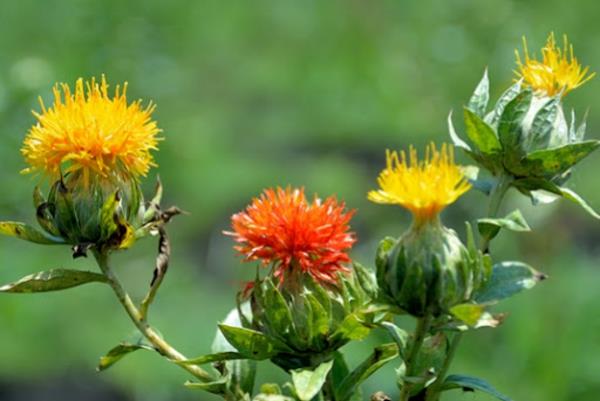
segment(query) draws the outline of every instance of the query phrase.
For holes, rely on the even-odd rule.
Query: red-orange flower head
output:
[[[285,280],[285,273],[291,269],[298,268],[303,272],[310,274],[317,281],[332,283],[337,281],[337,273],[350,271],[343,265],[351,260],[347,253],[356,240],[355,234],[349,231],[349,223],[355,211],[345,211],[345,203],[340,203],[332,196],[323,201],[316,196],[312,202],[307,201],[303,188],[297,189],[289,188],[285,189],[267,189],[244,210],[232,216],[232,224],[233,232],[224,232],[233,237],[238,244],[233,248],[246,257],[245,261],[261,260],[263,265],[273,264],[275,276],[281,280]]]

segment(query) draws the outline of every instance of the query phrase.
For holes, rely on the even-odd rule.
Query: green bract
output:
[[[535,203],[549,198],[542,196],[541,190],[576,201],[598,217],[580,197],[562,186],[569,177],[571,168],[597,148],[600,144],[597,140],[583,140],[586,125],[585,120],[577,127],[573,111],[570,124],[566,120],[562,104],[562,93],[552,97],[533,91],[528,87],[523,87],[521,81],[516,82],[502,94],[492,109],[487,112],[489,97],[489,81],[486,71],[470,100],[463,110],[466,132],[471,144],[468,144],[458,137],[452,123],[451,116],[448,120],[450,135],[455,146],[462,148],[471,158],[497,178],[508,177],[512,186],[530,197]]]
[[[377,269],[377,278],[383,301],[399,308],[403,311],[417,317],[422,317],[430,313],[436,316],[449,311],[452,306],[469,301],[476,290],[483,286],[491,275],[491,263],[489,256],[481,254],[475,247],[469,227],[469,243],[468,247],[461,242],[454,231],[442,226],[438,219],[419,225],[415,225],[397,240],[389,237],[381,241],[377,253],[376,263]]]
[[[290,274],[279,286],[271,277],[256,281],[250,295],[252,317],[242,317],[243,328],[220,325],[221,330],[229,342],[245,357],[252,359],[270,359],[279,366],[286,370],[302,368],[314,368],[323,362],[331,360],[335,351],[350,341],[363,339],[370,331],[368,326],[374,315],[367,311],[369,298],[354,274],[347,276],[341,275],[338,286],[317,284],[311,276],[299,272]]]
[[[32,242],[44,244],[68,244],[73,246],[75,256],[82,256],[92,247],[99,251],[108,251],[130,247],[136,239],[156,230],[174,215],[180,212],[177,208],[161,211],[159,206],[162,193],[162,188],[159,181],[154,199],[146,207],[138,181],[134,179],[125,180],[120,178],[92,179],[85,184],[79,174],[68,174],[53,183],[46,198],[37,186],[34,191],[33,198],[38,223],[43,230],[41,231],[25,223],[5,221],[0,223],[0,233]]]

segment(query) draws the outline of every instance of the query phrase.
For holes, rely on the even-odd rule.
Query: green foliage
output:
[[[312,370],[304,368],[305,369],[296,369],[291,371],[291,374],[294,392],[301,401],[309,401],[320,392],[333,365],[333,360],[326,362],[319,365],[316,369]]]
[[[546,276],[524,263],[520,262],[503,262],[494,264],[491,277],[487,284],[476,294],[475,299],[477,302],[484,303],[496,302],[516,294],[524,290],[529,289],[536,285],[539,281],[544,280]]]
[[[501,229],[505,229],[516,232],[527,232],[531,230],[524,218],[519,210],[515,210],[503,218],[481,218],[477,220],[477,224],[479,232],[483,237],[490,240],[496,237]]]
[[[142,342],[139,342],[135,344],[129,343],[122,343],[113,348],[109,350],[107,354],[101,357],[97,369],[98,371],[102,371],[110,367],[127,355],[138,350],[145,349],[145,350],[156,351],[153,347]]]
[[[94,282],[107,283],[108,281],[104,275],[92,272],[86,271],[63,269],[54,269],[45,271],[26,276],[15,282],[4,285],[0,287],[0,292],[11,293],[32,293],[56,291],[67,289],[85,284]]]
[[[485,380],[473,377],[461,375],[450,375],[445,379],[443,386],[443,390],[460,389],[473,391],[476,390],[490,395],[502,401],[511,401],[513,400],[497,391],[494,387],[489,384]]]

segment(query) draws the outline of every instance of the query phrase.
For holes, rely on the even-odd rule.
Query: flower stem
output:
[[[108,262],[108,254],[97,252],[93,252],[99,266],[106,277],[115,294],[129,316],[137,328],[141,333],[156,349],[160,354],[174,361],[180,362],[188,359],[164,340],[157,333],[147,322],[129,296],[112,270]],[[210,374],[198,366],[178,364],[181,367],[197,378],[205,382],[215,380]]]
[[[418,319],[416,328],[415,329],[414,338],[408,355],[405,361],[406,367],[406,376],[411,377],[418,373],[415,370],[416,360],[426,336],[431,326],[432,318],[431,314],[427,313],[424,317]],[[408,382],[404,382],[400,395],[400,401],[407,401],[410,399],[410,395],[412,388],[412,383]]]
[[[509,189],[512,182],[512,177],[503,175],[499,179],[497,183],[492,190],[490,196],[490,202],[488,208],[488,212],[486,217],[491,218],[497,217],[501,204],[508,189]],[[489,246],[491,238],[486,236],[482,238],[481,249],[483,253],[489,253]]]
[[[426,401],[437,401],[442,391],[440,391],[459,344],[465,332],[457,332],[453,337],[444,362],[437,379],[427,391]],[[490,202],[488,207],[487,218],[493,218],[497,217],[502,202],[512,182],[512,177],[505,175],[501,176],[490,194]],[[491,238],[486,236],[482,238],[480,248],[482,252],[489,253],[489,247]]]

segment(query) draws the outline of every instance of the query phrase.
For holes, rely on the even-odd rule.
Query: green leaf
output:
[[[216,380],[208,382],[194,382],[188,381],[184,383],[185,387],[192,389],[196,389],[206,391],[211,393],[220,395],[225,393],[227,385],[228,378],[224,376]]]
[[[464,119],[466,127],[466,131],[469,138],[481,153],[488,155],[498,153],[501,149],[500,143],[492,127],[485,123],[482,118],[466,107],[464,109]]]
[[[447,119],[449,134],[454,145],[455,146],[463,149],[470,152],[471,150],[470,146],[459,137],[454,127],[452,120],[452,110],[449,114]]]
[[[535,151],[527,155],[522,161],[522,165],[531,175],[545,177],[549,178],[562,173],[570,168],[586,157],[592,152],[600,146],[600,141],[594,140],[564,145],[560,147]]]
[[[546,148],[548,146],[555,123],[559,108],[560,102],[562,97],[562,93],[547,101],[537,112],[533,120],[529,135],[527,139],[528,143],[527,148],[531,150]]]
[[[327,376],[333,365],[333,360],[320,364],[315,370],[303,369],[292,370],[291,372],[292,380],[296,394],[301,401],[309,401],[318,394],[326,380]]]
[[[467,107],[483,119],[489,100],[489,81],[487,67],[481,80],[477,86],[468,103]]]
[[[108,353],[100,358],[100,361],[97,367],[97,371],[102,371],[112,366],[113,365],[125,356],[132,352],[143,349],[154,351],[155,349],[149,345],[139,343],[137,344],[126,343],[122,343],[111,349]]]
[[[485,238],[492,239],[496,236],[501,229],[506,229],[517,232],[526,232],[531,230],[524,218],[519,210],[515,210],[503,218],[482,218],[477,220],[479,233]]]
[[[499,392],[485,380],[469,376],[461,375],[449,375],[445,380],[441,390],[443,391],[460,388],[471,390],[477,390],[490,395],[502,401],[511,401],[513,400]]]
[[[562,187],[561,186],[560,190],[563,197],[576,203],[580,206],[596,219],[600,219],[600,215],[579,195],[570,189]]]
[[[515,153],[521,153],[522,133],[521,123],[530,107],[532,97],[532,93],[530,89],[526,89],[520,93],[511,101],[507,104],[500,118],[498,126],[498,133],[499,139],[505,154],[508,154],[510,161],[518,161],[514,157]]]
[[[354,261],[353,266],[354,273],[357,279],[360,286],[367,294],[371,299],[375,299],[377,297],[378,291],[377,281],[374,272],[368,269],[358,262]]]
[[[351,372],[336,390],[336,401],[346,401],[350,399],[353,393],[357,390],[358,386],[374,373],[388,362],[397,357],[399,353],[397,344],[393,343],[381,345],[375,348],[373,353],[355,369]]]
[[[24,277],[16,282],[4,285],[0,287],[0,292],[11,293],[31,293],[55,291],[62,290],[93,282],[107,283],[108,279],[104,275],[92,272],[86,271],[62,269],[54,269],[46,271],[40,272]]]
[[[185,365],[201,365],[215,362],[235,360],[244,359],[244,357],[241,353],[235,352],[223,352],[217,353],[209,354],[194,358],[181,361],[175,361],[176,364]]]
[[[64,239],[41,232],[27,224],[20,222],[4,221],[0,223],[0,234],[11,236],[24,240],[40,244],[64,244]]]
[[[229,342],[228,342],[219,329],[217,329],[211,350],[215,355],[220,355],[219,358],[232,358],[224,363],[224,370],[227,377],[227,387],[229,391],[235,394],[252,394],[254,389],[256,370],[256,362],[252,360],[233,358],[237,355],[241,356]],[[229,312],[223,323],[236,327],[242,327],[240,314],[250,313],[250,307],[249,302],[245,302]]]
[[[403,356],[404,352],[408,342],[409,337],[409,333],[405,330],[399,327],[392,322],[387,322],[381,322],[381,326],[387,331],[398,346],[398,349],[401,356]]]
[[[487,303],[496,302],[514,295],[524,290],[534,287],[539,281],[544,280],[546,276],[524,263],[516,261],[508,261],[494,264],[491,277],[487,284],[475,295],[475,300],[480,303]]]
[[[465,323],[470,326],[476,326],[478,322],[483,315],[485,311],[486,305],[474,304],[469,303],[465,304],[460,304],[453,307],[450,310],[453,316],[454,316]]]
[[[267,359],[277,354],[277,351],[274,346],[265,335],[257,331],[245,328],[230,326],[223,324],[219,324],[218,326],[221,332],[230,344],[234,347],[245,357],[250,359],[259,360]]]

